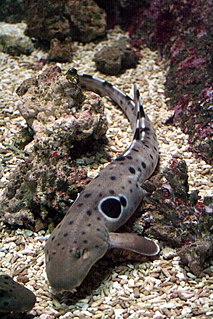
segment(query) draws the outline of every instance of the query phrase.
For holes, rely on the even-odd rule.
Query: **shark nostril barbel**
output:
[[[72,290],[81,284],[91,268],[106,252],[110,248],[115,248],[128,249],[147,256],[152,256],[159,253],[159,247],[153,240],[131,233],[116,233],[115,231],[128,220],[138,207],[146,193],[142,186],[144,181],[152,175],[157,165],[159,158],[158,144],[154,128],[151,122],[145,112],[140,99],[140,93],[135,83],[133,89],[134,94],[133,98],[125,94],[110,83],[106,81],[87,74],[78,74],[78,82],[81,87],[94,92],[102,96],[107,96],[115,103],[119,105],[129,120],[133,131],[133,138],[132,142],[126,151],[105,167],[95,179],[91,181],[84,191],[82,191],[70,208],[59,226],[55,228],[47,242],[45,248],[45,255],[47,276],[51,286],[56,289],[61,290]]]

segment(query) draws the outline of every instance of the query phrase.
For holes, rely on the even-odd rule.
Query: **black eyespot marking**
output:
[[[109,190],[109,193],[112,195],[116,194],[115,193],[115,191],[113,190]]]
[[[91,225],[91,223],[87,224],[88,227],[92,226]]]
[[[122,156],[119,156],[114,160],[119,161],[124,161],[125,160],[125,156],[121,155]]]
[[[116,176],[110,176],[111,181],[112,180],[116,180]]]
[[[125,190],[125,187],[124,186],[120,187],[124,190]]]
[[[125,197],[124,196],[120,196],[120,201],[122,206],[125,207],[126,207],[127,203],[127,201]]]
[[[89,198],[91,195],[91,193],[87,193],[83,196],[86,198]]]
[[[90,216],[92,215],[92,211],[91,210],[87,210],[86,213],[89,217]]]
[[[150,146],[146,144],[143,145],[148,148],[150,147]]]
[[[84,235],[87,233],[84,231],[83,230],[81,234]]]
[[[129,170],[131,174],[135,174],[135,170],[134,167],[129,167]]]
[[[129,182],[127,183],[132,184],[132,181],[130,180],[127,181]]]
[[[156,152],[157,150],[157,149],[154,145],[153,147]]]
[[[141,172],[142,171],[140,167],[138,167],[138,171]]]
[[[83,240],[84,245],[85,244],[89,242],[87,240]]]
[[[106,198],[101,202],[100,207],[101,211],[107,216],[111,218],[118,218],[121,213],[121,205],[120,201],[116,198],[112,197],[107,197],[109,198]]]
[[[104,195],[101,193],[99,193],[99,197],[102,197]]]
[[[100,228],[97,228],[96,231],[100,231]]]
[[[54,241],[55,237],[54,235],[51,239],[51,241]]]
[[[97,220],[100,221],[102,219],[99,217],[97,217]]]
[[[151,154],[150,153],[150,158],[153,159],[153,155]]]
[[[134,148],[132,148],[133,151],[138,152],[140,151]]]
[[[69,223],[69,225],[72,225],[73,223],[72,219]]]
[[[132,160],[132,156],[129,155],[125,157],[129,158],[128,159]]]
[[[145,169],[146,167],[146,163],[142,161],[141,164],[142,168]]]
[[[60,245],[60,243],[57,243],[58,248]]]
[[[67,231],[66,234],[65,232],[63,236],[65,237],[69,236],[68,235]]]
[[[131,188],[130,190],[131,194],[133,191]]]

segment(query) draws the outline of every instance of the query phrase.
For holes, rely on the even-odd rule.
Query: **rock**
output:
[[[69,0],[66,4],[66,14],[68,14],[70,18],[71,24],[71,35],[73,39],[83,42],[89,42],[99,37],[103,37],[106,33],[106,15],[103,9],[98,6],[95,1],[91,0],[87,0],[82,2],[77,0]]]
[[[67,38],[63,41],[58,40],[60,39],[54,38],[50,40],[50,49],[48,54],[48,58],[50,61],[63,63],[67,62],[71,62],[73,57],[72,50],[72,44],[70,39],[68,38]]]
[[[213,226],[213,217],[211,207],[211,202],[210,197],[202,201],[198,194],[198,190],[188,194],[188,178],[186,162],[173,159],[168,167],[163,173],[159,173],[143,186],[145,190],[150,191],[150,182],[153,181],[152,194],[148,197],[146,197],[142,207],[144,211],[141,217],[134,223],[134,228],[138,233],[142,233],[148,237],[154,237],[159,240],[164,242],[166,246],[178,249],[178,254],[181,258],[182,262],[190,268],[191,272],[197,275],[202,273],[205,261],[211,256],[213,256],[213,242],[212,238]]]
[[[195,242],[189,245],[184,246],[178,250],[178,255],[179,255],[181,259],[183,264],[188,266],[193,274],[197,276],[201,275],[203,270],[203,266],[206,259],[213,256],[213,239],[211,240],[206,240],[200,239]]]
[[[26,80],[17,90],[17,93],[22,96],[20,100],[17,104],[17,108],[25,119],[28,125],[34,133],[34,140],[32,144],[36,144],[36,149],[40,149],[44,151],[45,147],[49,150],[56,151],[63,143],[70,147],[74,141],[80,141],[90,137],[98,139],[104,135],[107,128],[105,119],[103,115],[103,108],[100,103],[100,97],[95,94],[90,94],[91,100],[86,99],[77,83],[77,79],[70,81],[67,75],[63,75],[59,67],[54,66],[47,69],[36,78]]]
[[[121,53],[119,49],[120,48],[112,47],[108,47],[104,46],[100,51],[95,54],[94,61],[95,61],[97,70],[105,74],[114,75],[119,74],[121,70]]]
[[[133,49],[128,46],[128,44],[123,41],[117,41],[119,42],[113,44],[113,46],[107,47],[105,46],[99,51],[95,54],[94,61],[95,61],[97,70],[105,74],[114,75],[118,74],[125,71],[127,69],[136,67],[137,63],[138,63],[139,57]]]
[[[46,228],[48,224],[60,221],[68,209],[79,192],[90,180],[87,176],[86,170],[82,169],[77,169],[75,165],[69,164],[73,161],[71,156],[54,152],[48,156],[46,154],[46,158],[40,157],[35,153],[31,154],[35,157],[20,164],[10,176],[9,181],[5,189],[1,203],[1,211],[5,211],[2,217],[3,222],[14,227],[22,227],[37,231]]]
[[[45,42],[49,43],[51,40],[56,38],[61,41],[63,41],[67,38],[84,42],[88,42],[98,37],[105,35],[106,31],[106,16],[104,11],[92,0],[80,1],[77,0],[61,1],[54,0],[50,2],[44,2],[42,6],[42,15],[40,8],[40,1],[34,1],[29,4],[27,22],[28,26],[27,31],[27,35],[35,38],[40,42]]]
[[[26,145],[25,150],[28,154],[26,161],[19,164],[10,177],[1,202],[1,209],[4,213],[3,221],[11,225],[22,226],[38,230],[44,228],[48,223],[48,219],[52,215],[51,219],[57,222],[61,219],[83,186],[90,181],[85,170],[76,167],[75,160],[79,155],[93,147],[95,141],[103,137],[107,129],[103,106],[100,102],[100,97],[94,93],[89,92],[86,98],[78,85],[77,75],[70,71],[66,74],[62,73],[59,67],[52,66],[36,77],[25,81],[17,90],[21,100],[17,103],[18,109],[27,122],[33,141]]]
[[[0,9],[0,21],[4,21],[10,23],[17,23],[22,21],[25,19],[26,15],[25,0],[1,0]]]
[[[31,40],[28,36],[24,35],[24,32],[26,28],[26,24],[24,23],[11,24],[3,22],[0,22],[0,51],[7,53],[11,55],[17,55],[24,54],[29,55],[33,50],[33,45]]]

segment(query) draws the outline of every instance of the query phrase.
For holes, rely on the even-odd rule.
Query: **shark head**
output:
[[[28,311],[33,308],[34,305],[36,300],[34,293],[22,285],[14,281],[12,278],[5,274],[0,274],[0,313],[3,312],[23,312]]]
[[[94,224],[90,221],[84,221],[82,227],[77,226],[78,222],[69,221],[68,215],[55,229],[47,241],[45,248],[45,256],[47,276],[51,287],[58,291],[70,291],[79,286],[86,276],[91,268],[106,252],[109,246],[108,239],[108,232],[106,228],[102,227],[102,223]]]

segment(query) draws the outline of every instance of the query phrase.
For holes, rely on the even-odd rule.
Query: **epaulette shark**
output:
[[[89,184],[80,194],[69,209],[63,219],[53,231],[46,243],[45,250],[45,254],[47,277],[51,286],[56,290],[60,291],[67,290],[72,290],[80,285],[93,265],[111,248],[117,248],[129,250],[148,256],[153,256],[159,253],[159,246],[152,240],[133,233],[116,233],[115,231],[128,220],[135,211],[147,193],[143,188],[143,182],[152,175],[157,165],[159,158],[158,143],[154,128],[151,122],[145,113],[140,98],[140,93],[135,83],[133,86],[133,99],[124,93],[107,81],[92,76],[87,74],[78,74],[78,82],[81,87],[94,92],[102,96],[107,96],[123,110],[130,122],[133,132],[133,139],[127,150],[104,168],[96,178],[92,180]]]
[[[0,274],[0,314],[2,313],[17,312],[26,312],[32,309],[36,301],[36,298],[33,292],[27,288],[15,281],[9,276],[6,274]]]

